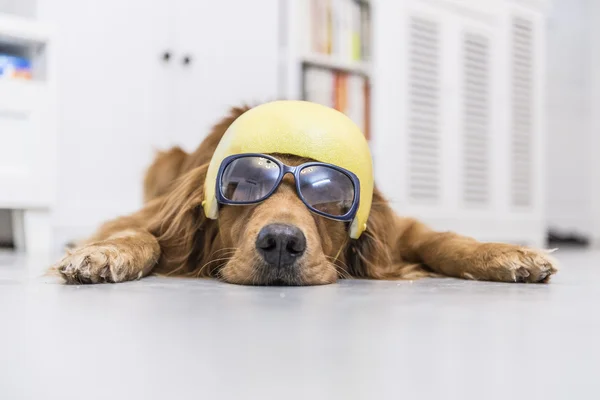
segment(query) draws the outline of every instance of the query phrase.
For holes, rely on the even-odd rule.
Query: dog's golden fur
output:
[[[222,207],[218,221],[207,219],[202,210],[203,185],[209,161],[221,137],[231,123],[248,108],[236,108],[216,126],[195,152],[188,154],[179,147],[160,153],[148,171],[144,183],[146,204],[139,212],[106,223],[92,236],[70,251],[55,267],[67,283],[119,282],[138,279],[152,273],[196,277],[215,277],[231,283],[248,284],[282,284],[302,285],[334,283],[338,278],[398,279],[446,276],[466,279],[511,282],[547,282],[556,271],[556,264],[546,251],[499,243],[484,243],[450,232],[436,232],[414,219],[400,217],[395,214],[379,191],[375,190],[368,228],[358,240],[349,239],[346,224],[329,220],[312,214],[297,197],[291,177],[287,177],[275,194],[256,206]],[[299,261],[299,272],[295,275],[280,273],[276,276],[266,268],[255,249],[255,239],[260,228],[271,221],[297,226],[307,238],[306,252]],[[289,165],[305,161],[289,155],[275,155]]]

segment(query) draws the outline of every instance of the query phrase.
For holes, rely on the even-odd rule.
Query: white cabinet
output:
[[[373,112],[375,159],[385,160],[386,165],[376,165],[377,180],[400,213],[419,217],[439,229],[451,229],[486,240],[498,240],[539,245],[543,244],[545,232],[543,186],[544,115],[543,110],[544,48],[544,2],[491,0],[481,1],[408,0],[400,2],[378,1],[375,8],[375,60]]]
[[[210,128],[231,106],[274,99],[277,94],[277,0],[248,1],[244,0],[158,0],[149,2],[142,0],[39,0],[38,16],[56,26],[58,71],[60,78],[59,105],[59,148],[57,202],[54,224],[58,244],[86,234],[104,220],[136,210],[141,206],[143,174],[157,149],[179,144],[188,150],[195,148],[208,133]],[[264,19],[260,22],[250,16],[261,15]],[[186,55],[191,61],[184,63]]]
[[[54,134],[49,129],[49,93],[44,84],[32,82],[0,81],[0,204],[3,208],[48,207],[52,201],[53,188],[52,183],[54,178],[49,167],[54,161],[53,149],[55,149]]]
[[[46,26],[28,19],[7,14],[0,14],[0,50],[5,53],[28,57],[33,65],[32,80],[5,78],[0,80],[0,209],[10,209],[13,217],[14,241],[18,248],[33,251],[47,251],[50,246],[50,213],[55,200],[56,162],[55,89],[55,77],[53,67],[53,51],[51,30]]]
[[[92,0],[38,0],[38,18],[54,26],[56,71],[59,81],[57,94],[58,156],[57,164],[56,199],[52,222],[56,248],[87,233],[104,220],[139,208],[142,196],[142,173],[152,157],[152,147],[157,130],[166,126],[165,105],[168,99],[158,90],[165,86],[167,69],[161,59],[161,53],[168,45],[164,15],[169,2],[146,2],[142,0],[108,0],[100,2]]]
[[[278,0],[243,1],[239,0],[222,0],[218,2],[206,0],[177,0],[172,3],[176,13],[172,21],[174,59],[171,68],[171,77],[175,90],[173,94],[173,130],[182,144],[189,149],[195,148],[214,123],[232,107],[243,103],[254,104],[275,99],[277,93],[278,31]]]

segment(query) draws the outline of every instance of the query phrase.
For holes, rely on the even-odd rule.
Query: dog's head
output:
[[[264,201],[256,205],[244,206],[221,206],[219,219],[215,222],[219,225],[220,237],[224,250],[226,262],[220,270],[219,274],[225,281],[248,284],[321,284],[334,282],[340,272],[341,255],[348,240],[347,224],[330,220],[312,213],[299,198],[296,192],[294,177],[287,175],[275,193]],[[295,156],[277,156],[287,165],[298,165],[306,161]]]
[[[177,271],[196,276],[214,276],[231,283],[261,285],[312,285],[334,283],[339,277],[365,276],[370,265],[389,262],[390,257],[386,240],[373,232],[388,224],[393,216],[380,206],[384,203],[378,192],[374,193],[374,204],[369,221],[369,229],[357,240],[350,239],[348,232],[348,223],[331,220],[315,214],[309,210],[297,195],[293,176],[287,175],[274,194],[261,203],[250,205],[221,205],[217,221],[205,218],[201,205],[203,197],[203,184],[207,169],[206,165],[193,170],[181,179],[174,190],[163,201],[163,207],[152,228],[159,239],[163,256],[159,270],[166,272]],[[277,155],[280,160],[289,165],[298,165],[308,160],[294,156]]]

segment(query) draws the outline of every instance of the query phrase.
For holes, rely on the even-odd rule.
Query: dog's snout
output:
[[[271,224],[262,228],[257,236],[256,247],[258,251],[269,265],[274,266],[288,266],[294,263],[304,252],[306,248],[306,239],[302,231],[298,228],[292,225],[282,224]]]

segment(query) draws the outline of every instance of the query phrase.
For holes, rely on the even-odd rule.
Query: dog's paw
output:
[[[470,279],[477,279],[507,282],[540,283],[547,283],[550,279],[552,275],[558,271],[558,264],[556,260],[550,256],[550,251],[540,250],[511,245],[489,243],[491,244],[485,244],[480,247],[471,261],[477,264],[470,274],[465,274],[465,278]]]
[[[116,283],[131,280],[130,274],[132,270],[130,261],[127,256],[118,250],[115,246],[98,244],[86,246],[70,252],[60,261],[53,267],[62,277],[67,283],[74,284],[107,283]]]

